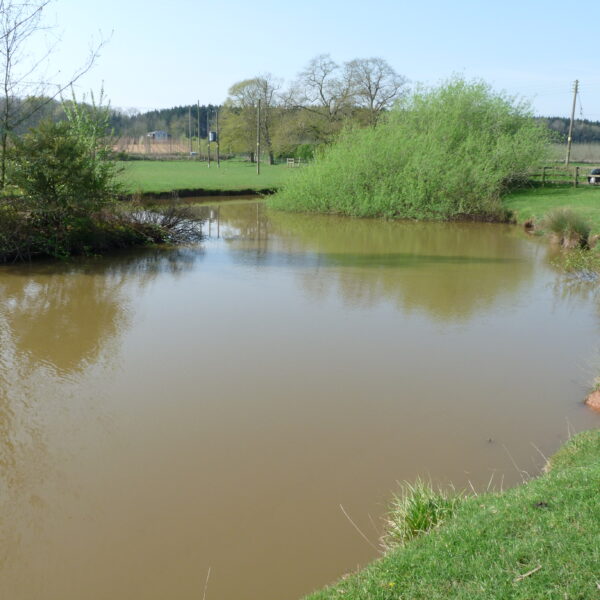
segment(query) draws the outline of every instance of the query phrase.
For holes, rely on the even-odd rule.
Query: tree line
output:
[[[586,119],[577,119],[574,121],[572,137],[574,143],[596,143],[600,142],[600,121],[594,121]],[[555,132],[556,136],[556,141],[561,142],[566,141],[568,134],[570,119],[565,117],[538,117],[538,120],[546,124],[551,131]]]
[[[395,72],[383,59],[357,59],[339,66],[329,55],[319,55],[311,60],[295,80],[285,87],[281,79],[265,74],[234,83],[229,89],[227,98],[221,106],[192,105],[145,112],[112,111],[111,124],[116,136],[139,137],[155,130],[165,130],[174,138],[188,137],[189,133],[189,114],[192,114],[192,137],[197,137],[199,121],[201,138],[206,138],[210,129],[216,129],[215,116],[219,110],[221,151],[227,154],[247,154],[253,159],[256,142],[257,109],[259,99],[261,104],[261,135],[263,144],[269,157],[292,156],[309,159],[318,145],[331,142],[344,128],[375,125],[384,112],[406,95],[408,80]],[[574,122],[573,143],[600,143],[600,121],[579,119]],[[565,117],[534,117],[553,132],[556,143],[566,142],[570,120]]]
[[[200,129],[200,138],[206,139],[209,129],[216,129],[216,114],[219,110],[221,151],[226,154],[246,154],[252,158],[256,144],[256,110],[259,98],[262,106],[261,133],[267,152],[274,157],[292,156],[309,159],[317,145],[330,142],[345,127],[354,125],[361,127],[377,122],[381,114],[389,108],[391,101],[376,103],[370,99],[360,105],[348,92],[348,87],[325,77],[319,79],[303,74],[312,84],[303,89],[296,83],[284,90],[279,79],[266,75],[238,82],[230,87],[228,97],[222,105],[187,105],[142,112],[130,110],[110,109],[108,128],[115,137],[142,138],[152,131],[164,130],[174,139],[188,138],[190,131],[189,126],[191,113],[192,137],[196,138]],[[65,103],[59,99],[33,95],[22,98],[10,98],[10,115],[18,115],[10,132],[20,137],[45,120],[66,121]],[[600,121],[576,119],[573,124],[573,143],[600,143]],[[534,117],[537,121],[546,125],[554,134],[554,140],[558,143],[566,142],[569,126],[568,117]],[[0,116],[3,112],[5,100],[0,97]],[[327,71],[321,62],[320,75],[324,76]]]
[[[215,130],[217,111],[219,116],[220,149],[223,154],[247,154],[253,161],[256,145],[258,104],[260,104],[260,131],[263,150],[270,160],[279,157],[311,158],[317,146],[330,143],[343,129],[373,127],[392,106],[407,96],[409,81],[381,57],[358,58],[342,63],[337,62],[328,54],[319,54],[308,61],[293,80],[284,84],[281,78],[265,73],[233,83],[221,105],[188,105],[143,112],[114,109],[110,111],[109,125],[115,137],[140,139],[157,130],[165,131],[172,139],[207,138],[209,130]],[[64,94],[69,95],[69,87],[90,69],[105,42],[101,41],[83,61],[80,67],[59,83],[49,86],[48,79],[62,80],[57,72],[53,76],[50,55],[33,56],[29,54],[34,39],[47,30],[43,15],[51,0],[0,0],[0,168],[0,188],[4,187],[7,175],[7,151],[13,136],[20,137],[43,120],[66,121]],[[573,142],[600,142],[600,121],[576,120],[573,133]],[[564,141],[570,120],[560,117],[539,118],[556,134],[556,141]]]
[[[164,130],[173,138],[189,136],[205,138],[209,129],[216,130],[216,112],[219,111],[219,131],[222,152],[229,154],[246,153],[253,157],[256,141],[258,104],[261,108],[260,127],[262,143],[266,153],[271,159],[277,155],[311,154],[315,146],[332,140],[346,125],[374,126],[381,115],[406,91],[407,79],[398,73],[382,58],[355,59],[339,65],[326,53],[313,58],[289,85],[283,86],[283,80],[268,73],[236,82],[229,88],[227,97],[221,106],[183,106],[140,113],[129,111],[114,111],[110,121],[116,135],[124,137],[139,137],[156,130]]]

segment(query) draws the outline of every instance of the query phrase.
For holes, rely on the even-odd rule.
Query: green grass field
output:
[[[600,511],[598,507],[598,483],[600,479],[600,431],[595,430],[578,435],[565,445],[551,461],[549,473],[503,493],[490,493],[469,497],[462,501],[454,516],[439,527],[390,552],[364,569],[309,597],[313,600],[339,599],[352,600],[477,600],[587,599],[600,598],[600,546],[597,541],[600,528]]]
[[[213,161],[209,169],[206,162],[185,160],[181,161],[128,161],[119,163],[123,168],[121,179],[128,193],[154,193],[169,192],[173,190],[196,189],[219,191],[253,190],[258,191],[277,188],[295,171],[284,165],[273,165],[261,164],[261,175],[256,175],[256,165],[248,162],[234,161],[222,161],[219,169]]]
[[[516,192],[503,198],[503,205],[515,214],[519,223],[532,218],[539,224],[546,215],[553,210],[560,208],[568,208],[585,218],[591,224],[593,233],[600,233],[600,187],[584,185],[577,188],[572,187],[538,188]]]

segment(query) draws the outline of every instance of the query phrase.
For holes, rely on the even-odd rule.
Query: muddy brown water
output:
[[[600,425],[600,418],[580,403],[599,367],[600,301],[593,287],[565,282],[548,263],[546,247],[508,226],[477,224],[415,224],[269,213],[262,203],[239,201],[198,207],[207,237],[202,243],[178,249],[155,249],[69,263],[38,263],[0,268],[0,597],[15,600],[209,599],[225,600],[297,598],[372,560],[377,554],[352,526],[341,507],[376,547],[383,514],[397,482],[422,477],[464,488],[508,487],[538,473],[544,461],[572,432]]]

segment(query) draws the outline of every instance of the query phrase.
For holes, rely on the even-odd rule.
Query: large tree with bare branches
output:
[[[299,76],[297,81],[293,87],[292,99],[294,104],[310,111],[316,112],[325,117],[328,121],[333,122],[341,119],[345,111],[351,105],[352,95],[352,85],[347,72],[340,67],[336,62],[332,60],[329,54],[322,54],[311,59]]]
[[[404,93],[408,79],[397,73],[383,58],[369,58],[367,59],[355,59],[345,64],[346,78],[350,83],[351,92],[355,105],[367,110],[370,124],[375,125],[381,113],[390,107],[394,101]]]

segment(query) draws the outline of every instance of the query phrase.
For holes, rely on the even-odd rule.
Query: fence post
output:
[[[546,171],[547,167],[545,166],[543,166],[542,169],[542,187],[545,187],[546,175]]]
[[[574,183],[574,187],[578,187],[579,171],[579,166],[576,166],[575,168]]]

